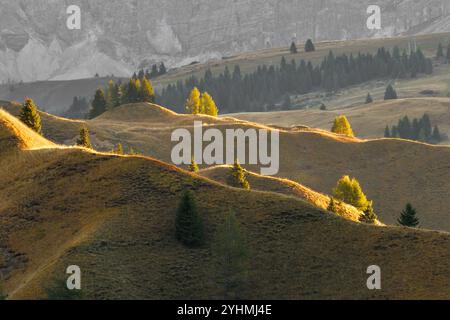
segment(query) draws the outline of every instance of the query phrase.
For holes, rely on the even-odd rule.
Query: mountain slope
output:
[[[450,250],[450,234],[393,227],[377,227],[351,222],[316,208],[301,200],[272,193],[241,190],[227,187],[149,158],[120,156],[97,153],[77,148],[50,148],[31,150],[19,148],[15,154],[0,157],[0,217],[0,269],[6,276],[6,289],[11,298],[41,298],[46,296],[47,289],[66,276],[65,270],[68,265],[79,265],[82,271],[83,297],[104,299],[219,298],[224,296],[219,258],[213,249],[217,230],[227,212],[235,211],[242,227],[250,254],[247,282],[242,284],[238,297],[250,299],[398,298],[448,298]],[[174,224],[176,205],[185,189],[194,191],[207,231],[207,245],[195,250],[184,248],[174,238]],[[373,291],[365,289],[367,265],[378,264],[382,268],[383,290]],[[28,128],[21,128],[20,136],[32,135]],[[11,119],[2,114],[2,129]],[[8,129],[12,140],[18,133]]]
[[[223,116],[230,116],[243,120],[267,124],[289,127],[291,126],[302,125],[329,130],[332,126],[334,119],[340,115],[345,115],[349,120],[356,135],[362,138],[378,138],[383,137],[386,125],[392,126],[397,124],[398,120],[407,115],[411,120],[414,118],[421,118],[425,112],[429,115],[433,125],[438,125],[442,133],[450,133],[450,98],[432,97],[425,98],[413,98],[382,101],[376,101],[370,104],[363,104],[349,107],[332,109],[327,111],[323,111],[315,109],[288,111],[250,113],[228,114]],[[442,144],[450,144],[448,140]]]
[[[11,1],[2,0],[0,20],[0,80],[5,81],[9,79],[29,81],[77,79],[92,76],[96,73],[103,75],[127,76],[142,65],[163,61],[172,66],[185,65],[193,61],[203,61],[213,58],[219,59],[240,52],[273,47],[288,46],[292,39],[302,42],[309,38],[320,40],[337,40],[449,31],[448,19],[450,7],[446,0],[411,0],[405,1],[383,0],[376,3],[382,8],[382,30],[370,30],[366,27],[367,9],[372,3],[368,1],[330,0],[318,1],[308,0],[270,0],[262,2],[257,0],[237,1],[225,5],[219,0],[181,3],[177,0],[171,0],[162,2],[135,0],[99,0],[94,3],[88,0],[76,1],[81,11],[81,30],[70,30],[66,25],[68,4],[49,0],[34,1],[30,0]]]
[[[398,139],[363,140],[354,138],[349,138],[318,129],[309,129],[293,128],[280,130],[280,169],[277,177],[286,178],[325,194],[330,194],[338,179],[343,175],[353,176],[359,180],[364,191],[370,200],[374,200],[375,211],[383,223],[394,224],[408,201],[417,209],[422,228],[450,231],[450,216],[446,210],[450,196],[450,167],[448,161],[450,157],[450,146],[435,146]],[[176,114],[161,107],[149,104],[135,104],[121,106],[112,112],[108,112],[96,119],[87,121],[71,121],[48,115],[44,113],[42,121],[45,136],[59,143],[74,144],[81,126],[88,126],[95,149],[107,151],[114,149],[118,143],[122,143],[126,153],[131,147],[138,152],[171,163],[171,151],[175,143],[171,142],[171,134],[177,128],[187,128],[192,134],[194,121],[202,121],[204,125],[223,131],[227,129],[274,129],[272,127],[236,119],[231,117],[219,118]],[[6,109],[18,113],[17,105],[4,105]],[[245,166],[250,171],[259,172],[258,166]],[[140,113],[154,114],[142,121]]]

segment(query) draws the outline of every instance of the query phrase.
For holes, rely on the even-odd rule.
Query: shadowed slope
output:
[[[248,269],[248,279],[239,292],[241,298],[253,299],[381,298],[448,298],[450,237],[447,233],[414,230],[405,228],[370,226],[351,222],[319,209],[301,200],[272,193],[241,190],[224,186],[149,158],[121,156],[97,153],[78,148],[23,150],[0,158],[0,240],[0,270],[6,277],[6,289],[11,298],[37,298],[46,296],[46,288],[54,284],[55,279],[64,279],[67,265],[78,265],[82,269],[84,297],[106,299],[159,298],[223,298],[223,276],[220,272],[220,260],[213,248],[216,240],[216,231],[228,211],[234,211],[241,223],[251,257]],[[175,213],[179,199],[186,189],[193,190],[206,227],[207,246],[194,250],[185,248],[176,241],[174,234]],[[381,265],[383,272],[383,290],[374,292],[366,289],[366,268],[371,264]],[[21,128],[20,136],[28,135],[29,128]]]
[[[257,190],[274,192],[297,197],[325,210],[327,209],[330,203],[330,197],[326,195],[319,193],[291,180],[278,178],[274,177],[264,176],[251,172],[247,172],[247,178],[251,186],[252,190]],[[230,175],[230,170],[231,166],[223,165],[225,166],[218,166],[205,169],[199,172],[200,175],[222,183],[227,185],[227,180]],[[362,212],[352,206],[344,203],[335,203],[338,209],[337,214],[347,219],[358,222]]]
[[[422,227],[450,231],[450,217],[448,211],[443,209],[449,207],[450,189],[450,147],[442,146],[435,146],[398,139],[361,140],[338,135],[319,129],[292,128],[280,131],[280,169],[277,176],[299,182],[312,189],[325,194],[330,194],[338,179],[343,175],[353,176],[359,180],[365,193],[374,203],[376,213],[384,223],[394,224],[407,202],[411,202],[417,208]],[[217,118],[205,116],[179,115],[150,104],[123,105],[111,115],[107,112],[104,116],[109,120],[95,119],[84,122],[89,128],[95,149],[107,151],[122,143],[126,153],[131,148],[140,153],[171,163],[171,150],[176,143],[170,141],[172,132],[179,128],[187,128],[192,134],[194,121],[202,121],[205,129],[216,128],[223,132],[227,129],[274,129],[273,127],[231,118]],[[74,144],[81,124],[42,114],[45,135],[59,143]],[[144,114],[153,114],[144,121],[132,109],[145,109]],[[258,166],[245,166],[249,171],[260,172]],[[127,118],[127,121],[120,121],[121,117]]]

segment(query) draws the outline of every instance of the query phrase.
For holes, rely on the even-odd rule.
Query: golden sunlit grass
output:
[[[229,211],[234,211],[241,223],[251,257],[247,283],[240,292],[242,297],[251,299],[386,298],[449,298],[448,256],[450,243],[450,234],[393,227],[382,228],[353,222],[329,213],[298,198],[303,196],[314,202],[326,197],[288,181],[251,175],[251,182],[259,189],[272,192],[248,191],[228,187],[147,157],[123,156],[94,152],[80,148],[50,148],[43,138],[32,138],[40,143],[27,144],[37,149],[23,149],[24,145],[0,157],[1,215],[0,234],[3,246],[0,251],[1,269],[7,271],[6,290],[11,298],[45,298],[45,289],[56,278],[64,278],[67,265],[78,265],[82,268],[84,297],[101,299],[162,298],[222,298],[221,279],[218,269],[219,260],[212,249],[217,229]],[[175,240],[174,221],[178,202],[185,189],[193,190],[206,227],[207,246],[194,250],[186,249]],[[1,113],[1,140],[28,140],[19,137],[35,136],[28,128],[21,126],[19,132],[8,129],[15,120]],[[367,266],[375,263],[382,266],[384,289],[373,293],[365,288]],[[275,192],[287,193],[292,186],[297,197],[279,195]]]
[[[320,129],[297,127],[280,130],[280,171],[277,177],[291,180],[321,193],[330,194],[338,179],[344,175],[353,176],[361,182],[363,190],[374,203],[375,211],[383,223],[394,224],[407,202],[412,202],[418,211],[422,227],[450,231],[450,220],[446,211],[441,209],[448,206],[450,195],[450,170],[447,164],[450,157],[450,147],[438,147],[420,143],[397,139],[386,139],[364,140],[339,135]],[[231,117],[219,118],[204,116],[178,115],[159,106],[148,104],[135,104],[123,106],[94,120],[88,120],[84,123],[89,129],[95,148],[106,152],[114,149],[121,142],[126,153],[131,147],[137,152],[170,163],[172,147],[176,144],[170,142],[173,130],[186,127],[192,134],[194,121],[202,121],[209,128],[215,127],[222,131],[237,128],[274,129],[275,127],[235,119]],[[74,145],[79,133],[80,124],[64,121],[42,114],[43,131],[46,137],[60,144]],[[394,108],[395,102],[387,102],[378,108],[376,104],[371,107],[383,115],[383,107]],[[5,109],[15,114],[19,111],[17,106],[5,105]],[[250,171],[259,172],[258,166],[244,166]],[[358,136],[358,124],[351,121]],[[128,119],[121,122],[121,117]],[[421,198],[417,199],[419,193]]]
[[[259,190],[279,193],[300,198],[322,209],[326,210],[330,203],[330,196],[319,193],[291,180],[267,176],[263,176],[252,172],[247,172],[247,178],[250,184],[252,190]],[[231,166],[224,165],[204,169],[199,172],[200,175],[222,183],[226,185],[230,172]],[[338,211],[336,213],[340,216],[355,222],[358,222],[361,215],[360,211],[352,206],[344,203],[337,204]],[[377,221],[376,225],[383,225]]]

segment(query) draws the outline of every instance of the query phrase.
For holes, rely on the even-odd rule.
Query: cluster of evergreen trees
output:
[[[155,103],[155,94],[153,86],[150,80],[146,76],[142,77],[134,77],[130,78],[129,82],[123,85],[120,80],[117,82],[110,80],[106,89],[100,88],[97,89],[92,103],[92,107],[90,111],[89,118],[94,118],[100,115],[106,111],[114,108],[120,105],[129,103],[146,102]]]
[[[303,94],[320,89],[331,91],[370,80],[382,78],[397,78],[414,77],[418,74],[428,74],[433,72],[432,62],[424,56],[420,48],[409,54],[405,51],[401,52],[397,46],[391,52],[381,47],[376,54],[341,55],[336,57],[331,51],[319,65],[315,66],[310,62],[292,60],[289,64],[283,56],[279,66],[260,66],[252,73],[243,75],[238,64],[231,73],[227,66],[221,74],[214,76],[211,70],[207,70],[202,78],[192,76],[184,81],[179,81],[164,88],[156,98],[158,103],[165,106],[169,106],[178,112],[183,112],[185,99],[194,87],[207,92],[214,96],[222,111],[227,112],[250,111],[266,111],[271,109],[288,94]]]
[[[143,79],[144,77],[148,79],[153,79],[159,76],[163,75],[167,73],[167,69],[163,62],[158,66],[157,64],[153,64],[150,70],[148,69],[140,69],[137,73],[135,72],[133,76],[133,78],[137,79],[135,78]]]
[[[65,117],[73,119],[85,119],[87,114],[89,113],[90,108],[90,104],[87,99],[86,97],[79,97],[75,96],[71,105],[64,115]]]
[[[392,126],[392,128],[386,125],[384,136],[388,138],[400,138],[407,139],[435,144],[440,142],[444,139],[437,125],[433,127],[432,126],[430,118],[428,114],[424,114],[420,119],[415,118],[411,122],[408,116],[404,116],[403,118],[399,120],[397,125]]]
[[[315,47],[311,39],[308,39],[305,44],[305,52],[311,52],[315,51]],[[290,52],[291,54],[295,54],[298,53],[298,50],[296,45],[294,41],[291,44],[290,48]]]

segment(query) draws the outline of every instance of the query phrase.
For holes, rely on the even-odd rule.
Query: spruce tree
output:
[[[384,132],[384,137],[386,138],[390,138],[391,136],[389,126],[387,125]]]
[[[194,158],[191,159],[191,164],[189,166],[189,171],[192,172],[198,172],[199,170],[199,168]]]
[[[439,129],[437,125],[435,125],[433,130],[432,137],[432,141],[435,143],[439,143],[442,139]]]
[[[367,208],[364,210],[364,214],[360,216],[360,221],[363,222],[371,224],[374,224],[375,222],[378,218],[373,209],[373,203],[372,201],[368,201]]]
[[[332,197],[331,196],[329,204],[327,208],[327,212],[328,211],[332,212],[337,213],[337,207],[335,199]]]
[[[417,227],[419,224],[419,220],[416,216],[416,211],[409,202],[405,208],[402,212],[399,219],[397,220],[400,225],[410,227]]]
[[[336,187],[333,190],[333,194],[335,198],[340,200],[346,203],[351,205],[360,210],[363,211],[367,209],[369,203],[358,181],[354,178],[351,179],[349,176],[343,176],[337,183]]]
[[[29,98],[28,97],[22,105],[21,110],[19,115],[19,119],[30,128],[39,134],[42,135],[42,133],[41,118],[37,108],[33,100]]]
[[[81,146],[87,148],[92,149],[92,146],[90,142],[89,131],[87,127],[83,127],[80,129],[79,136],[79,137],[76,142],[78,146]]]
[[[443,47],[441,43],[439,43],[437,51],[437,53],[436,57],[439,59],[444,57]]]
[[[203,224],[201,219],[199,215],[195,199],[192,192],[189,190],[184,193],[182,198],[177,211],[175,225],[176,233],[176,237],[180,242],[186,246],[191,247],[195,247],[199,246],[203,243],[204,239],[204,235]]]
[[[372,103],[373,101],[372,97],[371,97],[370,93],[368,93],[366,99],[365,103],[368,104]]]
[[[384,101],[385,100],[397,99],[398,98],[397,94],[395,90],[391,84],[389,84],[386,89],[384,97]]]
[[[298,51],[296,45],[294,41],[292,41],[290,48],[290,52],[291,54],[295,54],[299,52]]]
[[[308,39],[305,44],[305,52],[311,52],[315,51],[315,47],[311,39]]]
[[[116,148],[115,153],[119,155],[123,155],[124,154],[123,149],[123,147],[121,143],[119,143]]]
[[[152,85],[151,81],[144,77],[141,83],[141,92],[140,97],[142,102],[146,102],[153,103],[155,102],[155,94],[154,89]]]
[[[186,102],[185,106],[187,113],[192,114],[199,114],[201,111],[201,102],[200,91],[196,88],[198,87],[194,87],[191,92]]]
[[[96,91],[94,99],[92,102],[92,107],[90,113],[89,118],[92,119],[102,114],[106,111],[107,107],[107,103],[103,89],[99,88]]]
[[[350,137],[354,137],[354,134],[350,124],[346,116],[343,115],[336,118],[335,118],[332,129],[331,130],[332,132],[338,134],[342,134]]]
[[[250,189],[250,185],[247,179],[245,171],[240,164],[238,160],[235,160],[235,162],[230,171],[230,175],[228,180],[228,184],[232,186],[249,190]]]
[[[226,216],[224,223],[219,228],[217,233],[216,250],[220,263],[219,265],[221,277],[224,279],[224,295],[226,299],[239,299],[238,292],[242,291],[245,284],[248,268],[248,252],[245,239],[241,231],[241,228],[235,214],[232,212]]]

